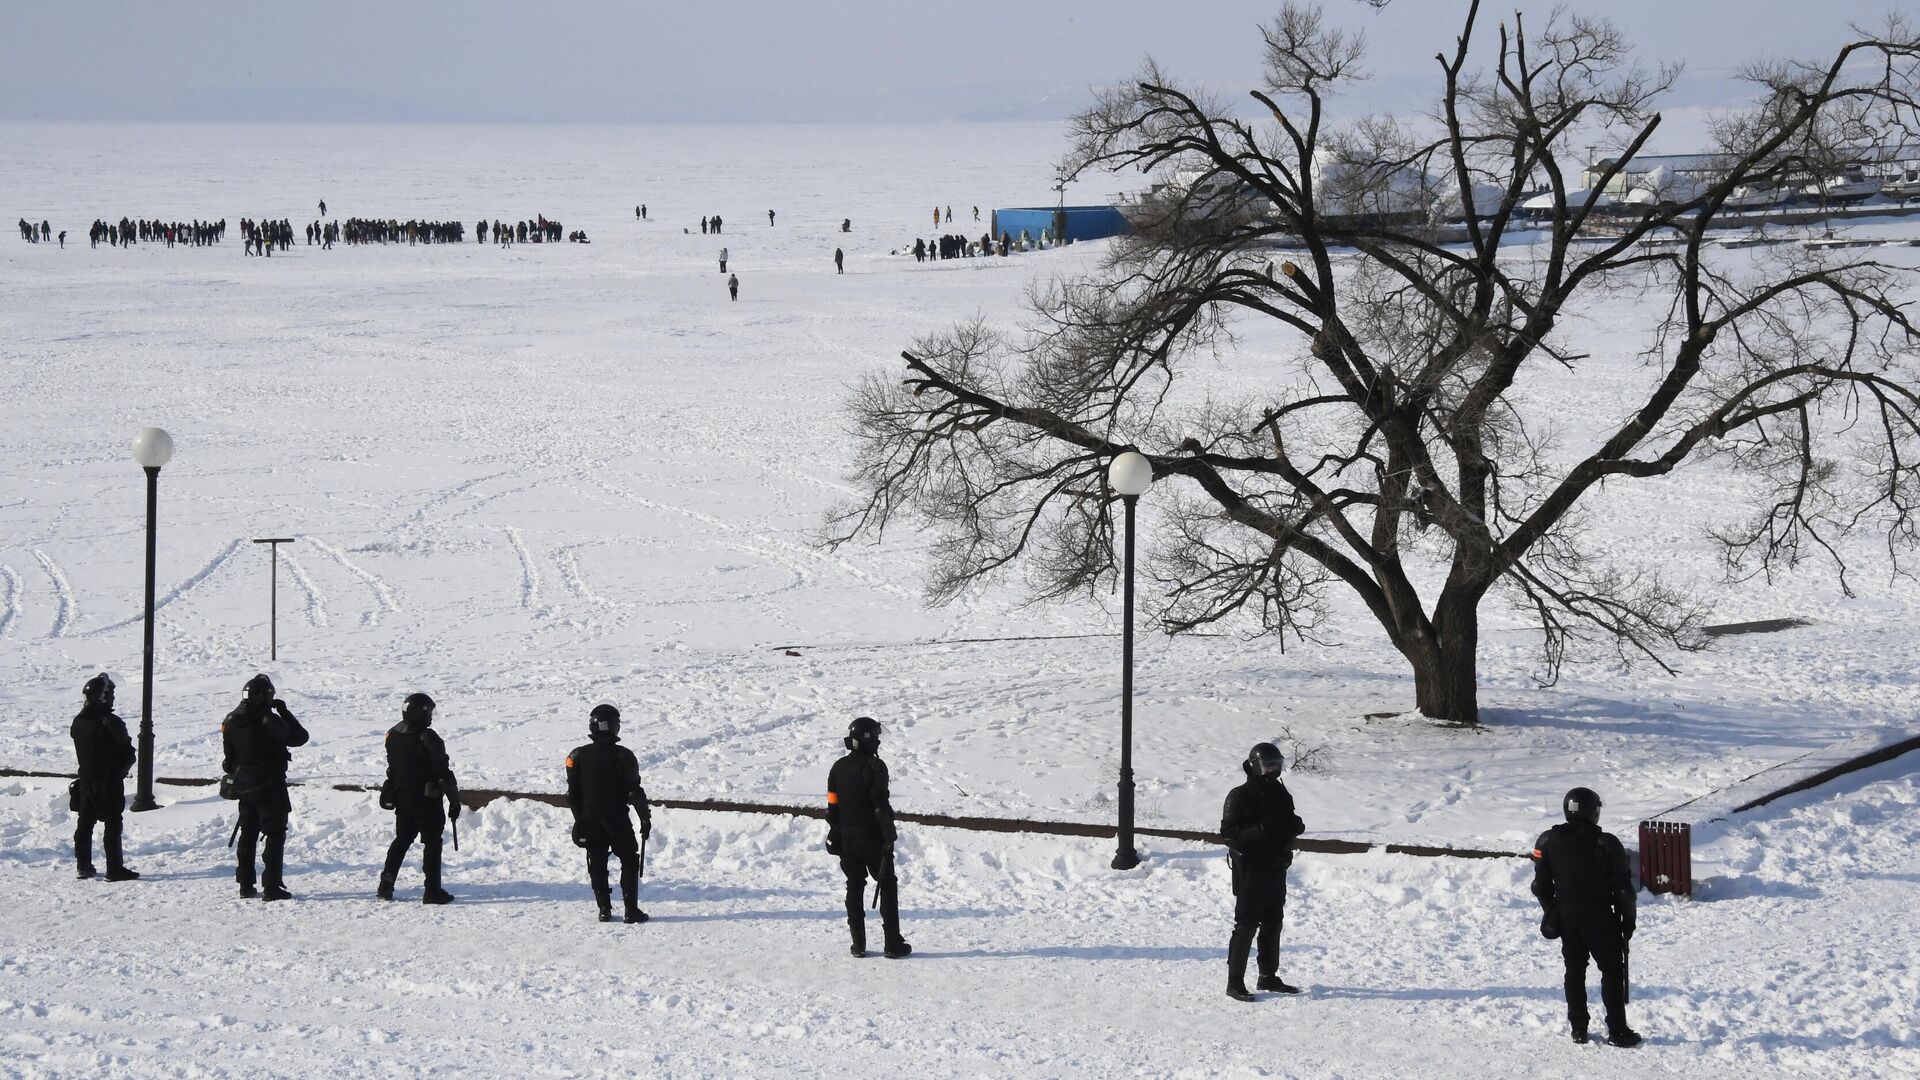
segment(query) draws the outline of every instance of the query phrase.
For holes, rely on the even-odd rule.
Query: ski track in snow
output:
[[[280,561],[288,570],[290,575],[306,596],[305,616],[309,624],[316,627],[327,627],[329,623],[324,594],[319,590],[296,557],[288,553],[280,555]]]
[[[0,609],[0,638],[4,638],[10,633],[17,618],[19,600],[22,586],[20,577],[10,565],[0,564],[0,583],[4,584],[4,596],[0,596],[0,602],[5,603]]]
[[[596,546],[599,542],[590,541],[564,545],[555,550],[553,558],[564,586],[572,593],[593,606],[612,609],[614,602],[591,588],[579,566],[577,553],[582,547]]]
[[[360,621],[363,626],[376,626],[384,614],[400,612],[392,587],[381,577],[364,569],[351,559],[339,548],[308,534],[302,534],[299,539],[320,551],[368,586],[375,600],[375,607],[363,612]]]
[[[156,612],[174,602],[201,585],[237,555],[246,541],[239,539],[234,539],[202,567],[156,599],[154,606]],[[141,622],[144,613],[137,612],[120,620],[89,632],[87,636],[98,636]]]
[[[540,603],[540,578],[531,554],[522,539],[518,529],[507,525],[500,530],[505,534],[518,561],[521,572],[520,607],[541,614],[547,613]]]
[[[48,556],[41,550],[35,549],[32,553],[49,577],[55,593],[56,603],[53,622],[47,637],[56,639],[65,637],[71,629],[77,613],[73,590],[64,571]]]

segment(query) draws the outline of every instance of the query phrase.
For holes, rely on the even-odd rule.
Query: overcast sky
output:
[[[1176,74],[1237,95],[1256,83],[1260,48],[1254,28],[1278,10],[1278,0],[1082,0],[977,0],[926,5],[885,0],[648,3],[630,0],[5,0],[8,16],[0,41],[0,119],[125,121],[522,122],[539,123],[1060,119],[1085,102],[1089,87],[1122,79],[1150,52]],[[1686,60],[1689,73],[1674,95],[1674,107],[1731,105],[1741,93],[1726,77],[1739,62],[1758,56],[1819,55],[1845,41],[1849,20],[1877,22],[1890,7],[1884,0],[1589,0],[1580,7],[1613,17],[1651,60]],[[1328,15],[1368,33],[1373,81],[1351,106],[1388,110],[1417,109],[1432,93],[1435,50],[1451,41],[1466,3],[1453,0],[1399,0],[1379,13],[1357,0],[1326,0]],[[1484,25],[1517,7],[1543,19],[1551,4],[1488,4]]]

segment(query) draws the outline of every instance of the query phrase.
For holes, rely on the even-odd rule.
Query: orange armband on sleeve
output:
[[[828,805],[837,805],[838,801],[838,796],[836,792],[828,791],[826,798]]]

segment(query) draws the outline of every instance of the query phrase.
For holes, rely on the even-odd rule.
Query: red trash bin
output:
[[[1667,893],[1690,897],[1692,888],[1691,865],[1691,837],[1690,824],[1684,822],[1642,821],[1639,827],[1639,867],[1641,884],[1652,893]]]

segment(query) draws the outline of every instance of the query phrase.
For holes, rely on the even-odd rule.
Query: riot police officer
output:
[[[292,898],[283,880],[284,843],[291,806],[286,775],[291,748],[307,744],[310,735],[277,696],[273,682],[264,674],[257,674],[245,684],[243,701],[221,724],[224,754],[223,769],[239,802],[239,839],[236,874],[241,897],[261,896],[266,902]],[[263,837],[261,890],[256,891],[255,862],[256,843]]]
[[[894,851],[896,832],[889,794],[887,766],[878,755],[882,726],[872,717],[858,717],[852,722],[843,743],[849,752],[834,763],[829,773],[826,818],[829,829],[826,850],[838,857],[845,879],[845,901],[853,957],[866,956],[864,893],[869,876],[877,883],[884,938],[883,955],[890,959],[907,957],[913,950],[900,934]]]
[[[1234,923],[1228,950],[1228,995],[1240,1001],[1254,1001],[1244,978],[1250,952],[1257,938],[1258,990],[1294,994],[1300,991],[1278,977],[1279,946],[1286,896],[1286,874],[1292,860],[1295,840],[1305,832],[1291,795],[1281,780],[1283,757],[1275,745],[1265,742],[1255,745],[1241,765],[1246,781],[1229,792],[1224,804],[1221,832],[1227,844],[1235,898]]]
[[[405,699],[402,720],[386,734],[387,777],[381,792],[381,805],[395,812],[395,836],[388,850],[376,893],[380,900],[392,900],[398,872],[416,837],[421,841],[424,884],[422,903],[432,905],[448,904],[455,898],[441,887],[443,830],[449,817],[457,821],[461,808],[458,788],[441,736],[430,728],[436,704],[426,693],[412,693]]]
[[[1581,787],[1570,790],[1563,799],[1564,822],[1541,834],[1534,848],[1535,876],[1531,889],[1543,907],[1542,935],[1560,940],[1565,968],[1564,985],[1573,1042],[1589,1042],[1586,973],[1589,957],[1600,970],[1609,1044],[1620,1047],[1637,1046],[1643,1039],[1627,1025],[1626,1013],[1628,944],[1636,928],[1636,893],[1624,848],[1617,838],[1599,828],[1601,798],[1591,789]]]
[[[97,874],[92,859],[92,836],[95,823],[102,824],[108,881],[137,880],[141,875],[124,865],[122,843],[125,778],[137,760],[125,723],[113,712],[115,685],[107,673],[97,674],[83,686],[84,705],[72,722],[71,733],[76,751],[78,776],[71,788],[71,809],[78,815],[74,840],[78,878],[89,879]]]
[[[602,703],[590,711],[590,743],[574,749],[566,759],[567,801],[574,818],[572,841],[587,852],[588,873],[602,923],[612,921],[607,864],[610,853],[618,855],[621,865],[620,883],[624,905],[625,923],[644,923],[649,917],[636,903],[641,870],[639,849],[628,813],[629,805],[640,817],[642,839],[651,835],[650,807],[633,753],[619,744],[620,714],[616,706]]]

